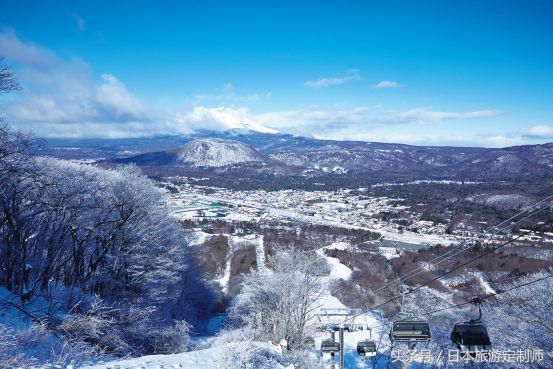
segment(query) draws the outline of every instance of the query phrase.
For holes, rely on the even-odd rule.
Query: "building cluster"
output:
[[[448,245],[456,241],[455,237],[445,234],[446,225],[419,219],[421,215],[404,205],[402,200],[385,197],[373,197],[360,190],[318,191],[291,190],[271,191],[258,190],[250,191],[242,191],[184,183],[176,186],[178,191],[167,192],[167,204],[174,216],[180,219],[188,219],[199,221],[206,219],[218,219],[226,221],[251,221],[255,222],[270,221],[293,221],[344,228],[369,230],[380,233],[384,238],[408,243],[427,244],[441,244]],[[401,220],[410,225],[406,226],[396,220]]]

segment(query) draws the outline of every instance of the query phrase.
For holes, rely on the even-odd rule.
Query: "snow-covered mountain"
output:
[[[177,161],[193,166],[218,167],[233,164],[252,162],[260,162],[264,159],[255,149],[245,144],[235,141],[216,138],[204,138],[194,140],[186,144],[179,151]]]
[[[110,140],[67,140],[63,142],[54,142],[51,148],[43,150],[43,154],[67,159],[100,158],[115,164],[133,163],[140,166],[154,168],[203,167],[222,167],[226,165],[264,163],[263,172],[297,174],[304,170],[325,175],[335,168],[341,169],[338,174],[354,171],[385,176],[389,179],[438,177],[456,180],[530,180],[553,178],[553,143],[497,148],[418,146],[390,143],[321,140],[278,133],[262,133],[249,130],[233,129],[224,132],[203,131],[187,136],[164,136],[145,138]]]
[[[194,131],[206,129],[221,132],[232,130],[240,131],[245,133],[250,132],[270,134],[275,134],[279,132],[272,128],[263,125],[251,118],[246,109],[235,109],[222,106],[211,108],[197,106],[189,113],[177,115],[177,121],[182,121],[182,123],[188,125],[192,124]]]

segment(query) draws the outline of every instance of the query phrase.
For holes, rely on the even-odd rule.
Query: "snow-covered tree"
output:
[[[283,339],[287,340],[289,349],[300,349],[305,338],[306,326],[321,296],[323,289],[321,282],[321,276],[326,268],[324,262],[314,253],[304,252],[292,249],[278,249],[268,261],[269,271],[257,271],[245,276],[241,292],[236,298],[231,310],[231,314],[234,321],[243,324],[254,332],[259,340],[269,340],[274,343],[278,343]]]
[[[178,225],[170,216],[164,204],[162,192],[136,168],[128,166],[109,170],[93,166],[33,155],[33,140],[19,134],[12,134],[5,128],[0,128],[0,140],[3,144],[0,158],[0,284],[19,297],[21,305],[39,297],[59,311],[70,310],[64,321],[51,308],[45,318],[49,321],[48,327],[61,331],[63,336],[81,342],[79,337],[86,337],[86,342],[96,343],[94,329],[100,329],[129,352],[141,353],[154,352],[169,352],[185,348],[189,326],[206,317],[214,306],[215,296],[202,279]],[[91,295],[98,295],[111,310],[106,321],[106,313],[98,314],[89,300]],[[114,350],[119,346],[104,340],[99,342],[105,348]],[[88,323],[105,322],[101,326]]]

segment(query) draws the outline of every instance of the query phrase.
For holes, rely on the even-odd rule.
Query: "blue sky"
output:
[[[200,128],[225,129],[243,126],[327,138],[443,145],[503,146],[553,141],[553,2],[549,1],[291,1],[265,2],[197,1],[20,1],[3,4],[0,14],[0,52],[14,68],[23,88],[20,93],[2,98],[2,111],[12,125],[45,136],[86,137],[122,137],[169,133],[188,133]]]

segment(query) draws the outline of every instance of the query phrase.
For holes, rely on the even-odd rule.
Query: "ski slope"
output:
[[[256,342],[233,342],[233,343],[172,355],[153,355],[123,360],[119,360],[82,367],[88,369],[175,369],[179,368],[218,369],[226,368],[228,360],[228,352],[233,349],[238,350],[248,349],[248,345],[263,349],[274,350],[274,354],[278,356],[279,352],[274,346],[268,343]],[[344,337],[345,357],[346,368],[356,369],[367,368],[367,360],[357,354],[356,347],[358,342],[370,338],[376,342],[380,353],[385,353],[390,345],[387,335],[387,329],[382,318],[372,313],[362,314],[355,318],[355,324],[363,325],[364,329],[352,332],[346,332]],[[337,243],[321,248],[316,252],[326,260],[330,268],[330,274],[322,279],[326,286],[325,291],[314,314],[322,315],[329,311],[347,310],[346,306],[335,297],[331,295],[329,285],[337,279],[348,280],[351,276],[352,270],[343,264],[336,258],[326,256],[323,250],[335,248],[345,249],[350,246],[346,243]],[[315,331],[316,326],[321,322],[314,318],[310,326],[315,342],[315,352],[325,363],[332,364],[330,354],[322,354],[319,350],[323,339],[330,337],[330,332]],[[385,354],[379,354],[376,367],[386,367],[389,357]],[[274,363],[274,369],[294,369],[292,365],[287,367]],[[343,317],[329,317],[337,324],[343,321]],[[263,240],[258,240],[258,245],[262,245]],[[257,253],[259,257],[265,257],[261,253]],[[339,335],[336,331],[336,340]],[[368,327],[373,327],[369,332]]]
[[[386,352],[390,345],[387,333],[386,322],[379,316],[373,313],[368,313],[362,314],[356,313],[354,320],[348,320],[347,323],[353,323],[357,326],[363,326],[363,330],[344,332],[345,367],[349,369],[365,368],[370,367],[367,360],[357,354],[356,348],[359,341],[371,339],[376,342],[379,352]],[[330,272],[328,276],[324,277],[323,281],[327,286],[320,302],[320,306],[316,309],[315,314],[318,314],[316,320],[320,320],[320,324],[326,319],[328,323],[339,325],[340,323],[345,322],[346,318],[338,316],[330,316],[326,318],[320,315],[330,312],[348,311],[347,307],[339,300],[330,294],[330,284],[334,281],[340,279],[346,280],[350,279],[353,272],[350,268],[340,262],[337,258],[326,256],[324,252],[327,249],[338,249],[343,250],[350,247],[349,243],[341,242],[337,242],[319,249],[317,253],[325,259],[330,268]],[[330,332],[314,332],[315,349],[320,349],[321,344],[324,339],[330,338]],[[387,355],[379,354],[377,365],[376,367],[386,367],[389,359]],[[324,362],[328,364],[332,364],[332,360],[330,354],[321,354]],[[335,332],[335,339],[338,340],[338,332]],[[372,328],[370,331],[366,328]]]

